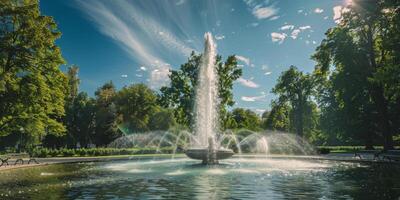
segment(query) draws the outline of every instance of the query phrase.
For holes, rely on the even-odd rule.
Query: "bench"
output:
[[[374,154],[374,159],[376,158],[376,154],[380,152],[379,150],[357,150],[356,152],[355,150],[354,157],[361,159],[363,159],[361,155],[364,154]]]
[[[7,165],[9,165],[8,161],[10,158],[11,157],[4,156],[2,157],[0,157],[0,161],[1,161],[0,167],[6,164]]]
[[[388,150],[386,151],[382,151],[376,154],[375,156],[377,159],[386,160],[392,162],[396,162],[400,161],[400,150]]]
[[[39,163],[36,159],[31,157],[29,154],[25,153],[9,153],[11,154],[6,154],[1,157],[0,160],[1,162],[0,167],[4,165],[9,165],[9,160],[11,159],[15,159],[14,164],[14,165],[21,164],[21,165],[25,163],[24,158],[28,158],[28,159],[27,163],[29,164],[35,162],[33,163],[39,164]]]

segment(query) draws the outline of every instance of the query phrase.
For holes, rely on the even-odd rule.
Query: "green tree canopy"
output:
[[[278,99],[277,103],[282,104],[289,103],[293,114],[293,124],[295,128],[296,133],[300,136],[304,136],[305,126],[306,122],[311,116],[306,114],[311,112],[309,112],[311,101],[311,97],[313,90],[313,80],[312,76],[308,74],[302,74],[296,67],[292,66],[286,71],[282,72],[281,76],[279,77],[276,85],[272,90],[272,92],[278,95]],[[274,118],[278,116],[274,114]],[[281,107],[276,108],[281,110]],[[283,128],[285,126],[279,125]]]
[[[66,84],[66,77],[59,68],[64,62],[60,50],[54,42],[61,35],[52,17],[44,16],[40,14],[38,0],[25,0],[23,1],[0,1],[0,117],[0,136],[23,130],[22,133],[34,143],[39,142],[40,138],[47,134],[65,134],[65,128],[61,121],[64,111],[65,88]]]
[[[93,139],[94,144],[100,146],[104,146],[108,144],[120,136],[121,136],[121,132],[118,130],[117,111],[116,107],[113,101],[116,95],[116,89],[113,83],[111,82],[106,83],[95,92],[96,97],[95,128],[95,133]]]
[[[232,110],[232,118],[235,122],[236,127],[234,128],[241,129],[246,129],[256,131],[260,130],[261,120],[259,116],[254,112],[248,109],[238,108],[234,108],[236,109]]]
[[[115,99],[115,103],[117,110],[117,112],[120,116],[120,122],[124,128],[129,130],[129,132],[149,131],[148,125],[149,121],[152,114],[156,112],[157,108],[157,97],[155,93],[147,86],[143,84],[135,84],[123,88],[116,94]]]
[[[354,1],[348,12],[344,13],[339,25],[327,31],[326,36],[313,57],[317,63],[314,73],[320,85],[319,100],[323,111],[323,115],[328,116],[337,115],[331,119],[337,119],[344,133],[364,140],[367,147],[372,148],[372,142],[376,134],[382,135],[385,149],[393,149],[392,135],[399,132],[398,120],[399,108],[399,89],[400,82],[398,78],[400,73],[399,68],[400,63],[399,46],[400,40],[399,27],[400,19],[398,10],[400,3],[396,1]],[[323,124],[331,128],[331,124]],[[331,64],[335,67],[331,70]]]

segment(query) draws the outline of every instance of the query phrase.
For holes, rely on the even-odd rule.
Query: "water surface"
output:
[[[393,165],[349,163],[332,161],[322,161],[302,159],[251,157],[241,158],[236,157],[222,162],[219,166],[204,166],[195,161],[184,158],[172,159],[148,159],[113,162],[53,165],[4,171],[0,172],[0,199],[397,199],[400,195],[400,167]]]

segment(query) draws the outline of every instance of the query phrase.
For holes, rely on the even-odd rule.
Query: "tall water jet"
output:
[[[217,129],[218,114],[217,110],[218,102],[218,83],[216,71],[215,67],[216,47],[212,37],[211,33],[206,33],[204,37],[205,37],[205,46],[200,68],[199,67],[198,82],[196,92],[195,106],[194,110],[195,118],[195,123],[194,127],[196,142],[199,144],[192,144],[196,147],[208,147],[208,141],[211,139],[215,141],[215,133]]]
[[[216,69],[216,45],[213,40],[211,33],[207,32],[204,37],[205,39],[205,46],[199,70],[194,111],[195,117],[195,121],[194,130],[195,134],[194,138],[191,142],[191,148],[186,151],[186,155],[191,158],[203,160],[203,163],[208,164],[214,164],[218,163],[218,159],[222,159],[227,158],[233,155],[233,151],[226,149],[220,149],[219,145],[216,142],[216,133],[218,129],[218,106],[219,102],[218,95],[218,77]]]

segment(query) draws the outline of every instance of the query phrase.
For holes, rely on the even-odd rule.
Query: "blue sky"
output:
[[[87,91],[92,97],[95,90],[107,81],[112,80],[118,88],[134,83],[145,83],[154,89],[168,83],[168,69],[176,69],[186,61],[188,54],[193,50],[201,53],[203,46],[203,36],[205,32],[210,32],[214,35],[219,53],[225,58],[229,55],[236,54],[243,69],[243,77],[235,82],[234,89],[235,107],[244,107],[259,112],[269,108],[271,99],[276,98],[270,92],[281,72],[293,65],[306,72],[311,72],[315,64],[310,58],[323,37],[328,28],[335,26],[335,20],[340,20],[341,6],[348,4],[349,0],[267,0],[262,1],[248,0],[134,0],[70,0],[40,0],[42,14],[53,16],[63,36],[57,41],[67,62],[63,69],[73,64],[80,66],[81,91]]]

